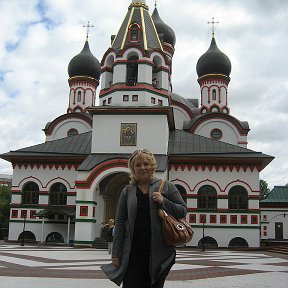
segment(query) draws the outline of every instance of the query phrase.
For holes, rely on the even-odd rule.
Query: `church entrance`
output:
[[[128,174],[123,172],[124,173],[118,173],[112,174],[107,177],[101,181],[99,185],[100,187],[100,194],[103,195],[104,203],[104,209],[103,222],[107,222],[110,218],[116,218],[117,208],[120,195],[124,187],[128,184],[130,179]]]

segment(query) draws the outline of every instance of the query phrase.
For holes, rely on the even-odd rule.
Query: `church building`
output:
[[[91,52],[87,35],[83,50],[72,58],[68,66],[69,100],[67,112],[48,123],[44,129],[46,137],[45,142],[0,155],[2,159],[9,161],[13,166],[12,196],[9,235],[8,240],[30,239],[39,242],[59,242],[77,245],[90,246],[100,237],[101,224],[111,217],[115,217],[119,196],[122,190],[129,182],[128,159],[132,152],[145,147],[155,154],[158,166],[156,176],[160,178],[165,177],[177,186],[188,207],[187,220],[191,224],[195,234],[188,246],[229,247],[260,247],[259,173],[273,160],[272,156],[248,149],[249,124],[230,115],[228,87],[230,81],[231,61],[218,47],[213,32],[210,46],[197,62],[196,70],[198,75],[199,93],[194,99],[186,99],[172,89],[172,71],[176,40],[175,32],[160,17],[157,6],[151,14],[145,1],[132,0],[116,35],[111,35],[111,45],[103,56],[100,63]]]

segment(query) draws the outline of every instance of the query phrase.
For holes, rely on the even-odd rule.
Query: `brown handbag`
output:
[[[162,223],[162,226],[163,240],[166,245],[178,246],[182,246],[191,241],[194,233],[189,223],[184,218],[178,219],[177,219],[168,213],[163,209],[159,208],[158,212],[158,216],[159,216]],[[165,182],[164,180],[161,180],[160,186],[158,192],[162,193],[162,192]]]

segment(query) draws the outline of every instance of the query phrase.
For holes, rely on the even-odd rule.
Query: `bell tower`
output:
[[[157,27],[149,13],[149,9],[145,1],[132,1],[128,8],[128,10],[117,34],[111,37],[111,46],[106,52],[101,62],[102,79],[99,97],[100,101],[100,105],[121,106],[169,106],[169,94],[171,90],[170,75],[171,77],[171,55],[165,51],[165,46],[163,40],[163,35],[158,33]]]
[[[131,1],[126,14],[117,34],[111,37],[111,45],[103,56],[101,63],[101,89],[99,95],[99,106],[89,109],[90,114],[93,115],[93,131],[91,152],[96,153],[130,153],[137,149],[145,147],[157,154],[167,154],[169,134],[170,129],[174,129],[174,120],[172,107],[170,107],[171,80],[171,65],[172,57],[165,47],[168,38],[165,37],[166,30],[160,30],[161,23],[156,24],[149,13],[149,9],[145,1]],[[151,137],[158,140],[151,142]]]

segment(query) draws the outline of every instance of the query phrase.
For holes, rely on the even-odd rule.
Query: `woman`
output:
[[[110,219],[109,219],[108,223],[103,226],[102,229],[102,233],[104,236],[105,241],[108,243],[108,253],[111,254],[112,252],[113,243],[114,231],[114,219],[112,218]]]
[[[169,213],[173,215],[177,218],[181,218],[185,217],[187,209],[185,203],[176,187],[167,180],[162,193],[157,192],[161,181],[154,176],[157,167],[156,160],[153,154],[145,149],[134,151],[128,162],[128,166],[131,174],[131,184],[126,186],[123,190],[119,200],[116,221],[112,254],[112,264],[104,265],[101,268],[112,281],[119,285],[123,282],[123,288],[163,288],[165,280],[172,266],[175,262],[175,247],[165,245],[162,240],[162,233],[160,220],[157,213],[160,206]]]

